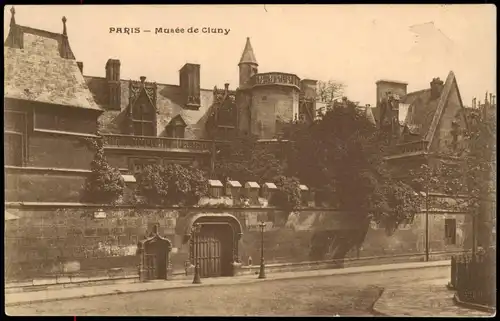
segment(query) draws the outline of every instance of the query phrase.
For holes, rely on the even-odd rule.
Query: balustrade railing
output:
[[[104,146],[108,148],[136,148],[169,150],[176,149],[187,150],[201,152],[210,152],[212,141],[204,140],[198,140],[174,138],[141,136],[123,135],[117,135],[107,134],[103,136],[104,142]]]
[[[251,80],[251,85],[282,85],[295,86],[300,88],[300,79],[297,75],[292,74],[277,72],[272,72],[268,73],[263,73],[254,75]]]

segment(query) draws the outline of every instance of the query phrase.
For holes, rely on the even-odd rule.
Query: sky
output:
[[[381,78],[408,82],[408,92],[427,88],[432,78],[438,77],[445,80],[450,70],[455,73],[464,104],[469,105],[474,96],[483,102],[485,91],[493,92],[496,87],[496,6],[486,5],[196,5],[99,6],[83,5],[59,6],[16,6],[16,22],[21,25],[62,33],[62,16],[66,16],[69,41],[77,60],[83,62],[85,75],[104,77],[106,61],[110,58],[120,59],[122,79],[137,79],[145,75],[148,81],[171,84],[179,84],[178,70],[187,62],[201,64],[201,88],[223,87],[227,81],[234,90],[238,85],[238,65],[247,37],[250,37],[260,72],[278,71],[297,74],[301,78],[339,81],[347,86],[345,94],[352,100],[365,104],[375,104],[375,82]],[[155,34],[154,29],[159,28],[222,28],[231,29],[228,34]],[[117,34],[109,32],[110,28],[148,28],[152,33]],[[4,30],[8,30],[11,13],[9,7],[4,7]]]

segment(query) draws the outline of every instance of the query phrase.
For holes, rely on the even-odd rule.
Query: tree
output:
[[[288,177],[281,175],[274,178],[274,182],[277,188],[277,190],[273,195],[270,201],[271,204],[285,210],[285,211],[290,212],[295,210],[299,208],[301,204],[301,198],[300,183],[298,179],[294,177]]]
[[[125,183],[118,169],[115,168],[109,165],[104,154],[103,142],[101,138],[89,140],[88,141],[91,147],[95,152],[94,158],[91,164],[91,172],[87,178],[84,189],[84,194],[83,198],[84,202],[88,202],[104,204],[114,203],[116,201],[124,194]]]
[[[137,189],[138,195],[144,197],[148,203],[158,205],[185,205],[187,206],[197,204],[200,198],[208,193],[208,184],[206,174],[202,171],[191,166],[185,166],[178,164],[169,164],[167,165],[153,165],[147,166],[137,175]]]
[[[228,144],[224,146],[222,146],[215,165],[215,173],[218,178],[224,181],[228,179],[237,180],[241,182],[254,181],[259,183],[270,182],[277,176],[283,174],[285,166],[272,150],[272,147],[258,142],[256,137],[249,135],[239,135]]]
[[[295,143],[294,148],[294,154],[290,163],[288,175],[298,177],[301,182],[309,186],[319,188],[326,191],[327,198],[332,201],[332,205],[359,215],[383,225],[390,235],[400,224],[409,223],[413,220],[413,216],[420,210],[420,198],[410,186],[393,178],[384,160],[385,146],[376,128],[357,107],[355,103],[345,99],[342,103],[325,112],[320,119],[311,125],[302,125],[290,134]]]
[[[495,189],[496,147],[495,140],[496,120],[489,106],[476,109],[466,109],[467,126],[456,133],[462,137],[461,141],[454,139],[451,144],[435,153],[432,165],[423,165],[419,170],[413,172],[415,186],[426,194],[431,193],[441,193],[444,197],[427,197],[427,207],[455,210],[466,212],[472,215],[473,222],[472,248],[474,252],[477,245],[487,248],[491,242],[492,219],[491,214],[495,207],[494,200]]]
[[[342,83],[332,80],[326,81],[318,81],[317,85],[316,94],[320,102],[325,103],[327,108],[332,108],[334,101],[343,96],[346,86]]]

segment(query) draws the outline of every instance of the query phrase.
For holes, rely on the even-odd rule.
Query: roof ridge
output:
[[[436,130],[444,108],[446,102],[451,92],[452,86],[455,82],[456,85],[456,79],[453,71],[450,71],[446,80],[441,96],[440,96],[437,108],[427,133],[426,132],[425,140],[429,142],[427,148],[429,148]]]

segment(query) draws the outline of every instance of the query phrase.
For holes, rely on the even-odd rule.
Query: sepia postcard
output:
[[[468,317],[495,316],[496,310],[496,8],[493,4],[465,5],[90,5],[17,5],[4,7],[4,38],[5,312],[11,316],[155,316],[435,316]]]

